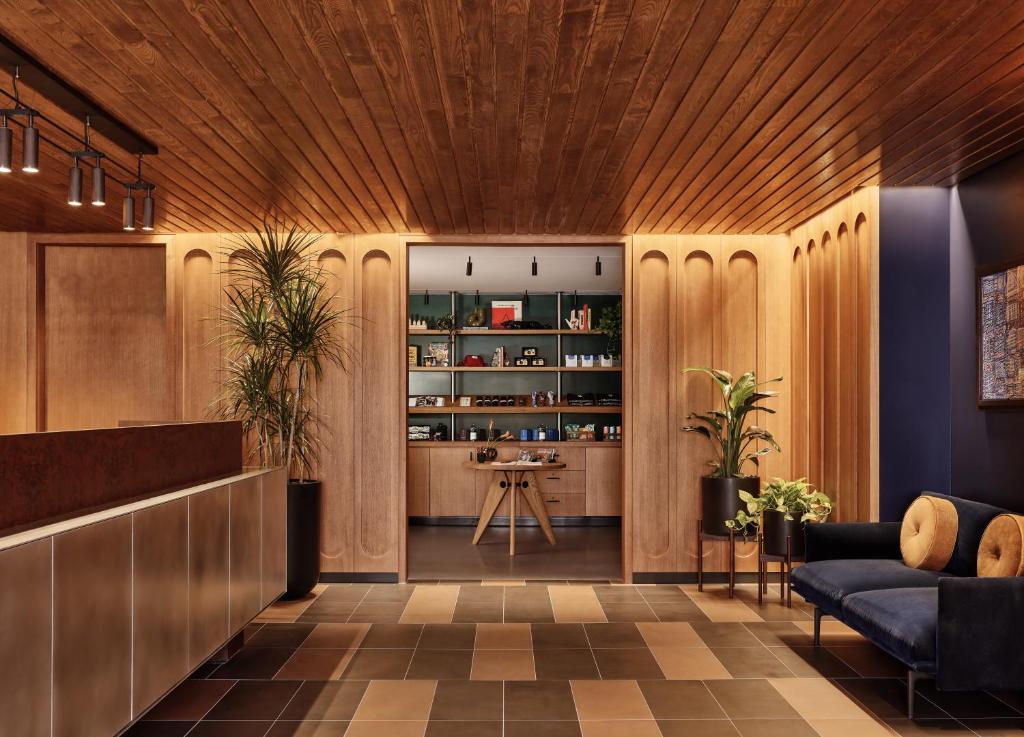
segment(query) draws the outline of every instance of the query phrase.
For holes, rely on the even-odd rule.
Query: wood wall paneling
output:
[[[427,448],[409,448],[408,452],[407,471],[408,482],[407,495],[407,515],[412,516],[428,516],[430,512],[430,462],[431,450]]]
[[[261,482],[258,477],[230,484],[230,553],[229,570],[230,586],[229,597],[230,603],[229,632],[237,632],[262,610],[262,551],[261,547],[262,525]]]
[[[220,261],[221,238],[216,234],[183,234],[175,238],[174,250],[181,259],[181,382],[177,393],[182,403],[181,419],[192,420],[207,419],[215,415],[221,364],[221,350],[218,340],[217,309],[221,302]]]
[[[133,513],[133,667],[132,714],[137,716],[173,687],[189,669],[188,646],[189,642],[188,623],[189,578],[188,539],[189,533],[188,500],[180,499]]]
[[[586,462],[586,515],[609,516],[618,516],[622,514],[622,499],[623,479],[622,468],[623,456],[620,448],[586,448],[585,452]]]
[[[189,498],[189,658],[191,667],[197,667],[217,649],[229,636],[229,589],[230,563],[229,552],[230,506],[229,486],[225,485],[209,492]]]
[[[286,589],[287,485],[287,473],[282,469],[277,469],[261,476],[261,523],[262,527],[261,550],[262,561],[261,570],[262,579],[261,594],[261,603],[264,607],[275,601]]]
[[[30,421],[29,341],[30,321],[29,300],[34,293],[27,287],[31,284],[28,241],[26,233],[0,233],[0,348],[0,434],[24,432],[34,425],[34,421]]]
[[[132,516],[125,515],[55,536],[53,543],[53,734],[71,737],[107,737],[118,732],[132,717]]]
[[[45,539],[0,552],[0,578],[4,583],[6,595],[0,596],[0,652],[5,654],[3,667],[0,671],[0,711],[3,715],[4,731],[22,737],[50,737],[51,733],[52,621],[52,540]]]

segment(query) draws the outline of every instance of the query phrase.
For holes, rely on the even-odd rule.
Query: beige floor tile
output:
[[[497,586],[501,587],[512,586],[526,586],[526,580],[504,580],[500,579],[498,580],[482,580],[480,586]]]
[[[822,644],[855,644],[865,642],[864,637],[840,621],[829,619],[823,619],[821,623]],[[814,630],[813,621],[798,621],[793,623],[803,631],[812,635]]]
[[[423,737],[426,731],[427,721],[364,721],[362,722],[352,722],[345,733],[345,737]]]
[[[293,623],[317,598],[327,588],[326,584],[317,584],[305,597],[295,600],[278,601],[263,610],[254,621],[258,623]]]
[[[507,680],[511,681],[526,680],[536,680],[535,664],[532,650],[519,649],[521,650],[477,650],[474,653],[471,674],[471,680]]]
[[[666,678],[672,680],[704,680],[731,679],[732,675],[711,650],[705,647],[659,647],[651,646],[650,649]]]
[[[451,623],[459,594],[460,586],[456,585],[417,586],[409,600],[400,619],[400,623]]]
[[[275,680],[337,680],[345,670],[356,653],[356,649],[297,649],[275,676]]]
[[[482,623],[477,625],[475,643],[475,649],[480,650],[532,650],[532,638],[530,625],[525,623]]]
[[[549,586],[548,589],[555,621],[561,623],[592,622],[607,622],[607,617],[594,591],[592,586]]]
[[[872,719],[807,719],[810,726],[822,737],[892,737],[895,733],[885,725]]]
[[[617,720],[595,721],[584,721],[580,723],[582,737],[662,737],[662,733],[655,721],[651,720]]]
[[[840,689],[828,680],[823,678],[788,678],[784,679],[769,679],[769,682],[804,719],[870,719],[871,715],[863,709]]]
[[[685,592],[690,598],[709,618],[713,622],[755,622],[764,621],[762,617],[738,598],[729,599],[727,589],[706,587],[703,592],[696,591],[696,587],[690,588],[686,587]]]
[[[301,643],[301,648],[323,648],[346,649],[357,648],[362,641],[369,629],[369,624],[345,624],[323,623],[317,625],[307,638]]]
[[[376,680],[370,682],[354,716],[355,721],[412,721],[428,719],[436,688],[436,680]]]
[[[631,680],[617,681],[581,681],[577,680],[570,683],[579,719],[583,721],[634,720],[652,720],[653,716],[637,683]]]
[[[635,624],[649,647],[704,647],[705,643],[697,634],[688,622],[639,622]]]

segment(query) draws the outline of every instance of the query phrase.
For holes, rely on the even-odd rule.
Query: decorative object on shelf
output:
[[[564,366],[568,368],[574,368],[579,366],[577,354],[566,354],[564,357]]]
[[[792,481],[774,477],[756,497],[743,489],[737,493],[744,505],[738,511],[734,519],[726,521],[726,527],[746,536],[754,534],[760,529],[764,543],[764,552],[769,555],[786,556],[786,537],[791,539],[790,555],[803,558],[804,548],[803,524],[825,522],[832,512],[832,502],[826,494],[816,490],[803,478]]]
[[[499,346],[493,352],[490,365],[493,367],[505,367],[507,364],[505,347]]]
[[[614,366],[614,359],[613,355],[609,354],[601,354],[599,357],[600,362],[600,366],[605,368],[609,368]]]
[[[408,366],[418,366],[420,359],[420,347],[417,345],[408,345]]]
[[[345,368],[353,352],[341,328],[355,323],[350,309],[337,309],[311,249],[322,237],[268,218],[250,234],[240,234],[229,244],[233,264],[226,269],[225,304],[220,313],[221,344],[226,348],[227,365],[218,408],[222,416],[240,420],[251,441],[250,459],[262,466],[283,466],[288,473],[287,597],[304,596],[317,582],[320,570],[319,534],[320,482],[316,479],[321,446],[320,422],[316,392],[325,365]]]
[[[709,376],[721,392],[723,410],[715,409],[703,414],[689,413],[686,419],[700,423],[683,426],[682,431],[702,435],[711,443],[716,458],[708,463],[715,470],[701,479],[702,518],[704,534],[727,536],[731,533],[725,522],[735,518],[741,504],[739,494],[741,490],[754,494],[759,491],[760,481],[758,477],[743,474],[744,467],[748,462],[758,467],[759,458],[773,451],[781,450],[770,432],[756,425],[748,424],[748,414],[759,411],[772,413],[774,410],[758,405],[763,400],[776,396],[779,392],[759,389],[763,386],[782,381],[781,376],[759,384],[754,372],[747,372],[735,381],[730,373],[717,369],[697,367],[684,369],[684,373],[699,372]],[[751,443],[755,449],[750,451]]]
[[[542,367],[546,366],[545,358],[540,357],[530,358],[530,365],[534,367]]]
[[[454,342],[456,330],[457,330],[456,325],[455,315],[449,312],[436,319],[435,326],[437,330],[447,331],[449,342]]]
[[[476,354],[467,354],[459,361],[458,366],[465,367],[484,367],[488,365],[484,357]]]
[[[459,441],[464,442],[469,440],[469,434],[467,428],[463,428],[459,430],[458,429],[457,438]]]
[[[548,441],[548,431],[545,425],[541,424],[537,429],[535,435],[537,441]]]
[[[591,331],[592,311],[586,303],[580,308],[574,308],[566,320],[567,325],[570,330],[587,331]]]
[[[530,364],[530,358],[524,356],[514,358],[514,365],[517,367],[528,367]]]
[[[422,441],[431,439],[431,427],[428,425],[408,425],[408,440],[413,441]]]
[[[496,300],[491,302],[491,326],[495,328],[501,328],[506,321],[521,321],[523,316],[522,309],[523,304],[521,300],[511,301],[506,301]]]
[[[600,318],[596,327],[598,331],[605,334],[607,338],[606,354],[612,358],[621,355],[622,319],[622,305],[621,301],[602,309]]]
[[[522,428],[520,431],[520,441],[533,441],[533,431],[529,428]]]
[[[1024,406],[1024,342],[1019,340],[1018,334],[1024,333],[1024,258],[977,270],[977,344],[978,378],[977,401],[979,407],[999,407]]]
[[[458,406],[463,407],[469,407],[473,406],[473,396],[460,396],[458,399]]]
[[[594,355],[580,355],[580,367],[586,368],[590,368],[594,367]]]
[[[408,330],[413,331],[420,331],[428,329],[428,323],[426,319],[418,315],[412,315],[408,321]]]
[[[436,359],[431,355],[424,355],[421,361],[422,367],[437,367]]]
[[[432,395],[424,395],[422,396],[414,396],[409,398],[409,406],[416,407],[436,407],[441,408],[445,407],[446,399],[444,396]]]
[[[433,428],[431,440],[438,442],[448,441],[448,431],[447,427],[444,423],[440,422]]]
[[[522,349],[522,355],[525,357],[534,357],[538,355],[538,348],[531,346],[524,346]]]
[[[449,366],[449,342],[430,342],[427,347],[427,353],[434,358],[433,366],[445,367]]]
[[[476,306],[469,314],[466,318],[465,323],[468,328],[481,328],[485,326],[486,322],[486,312],[484,308],[480,306]]]
[[[513,439],[512,434],[507,431],[502,432],[495,429],[495,424],[493,419],[488,422],[487,432],[484,445],[477,450],[477,461],[481,463],[493,460],[497,458],[497,444],[509,440]]]
[[[551,329],[551,325],[533,320],[506,320],[499,326],[503,329],[510,330],[547,330]]]

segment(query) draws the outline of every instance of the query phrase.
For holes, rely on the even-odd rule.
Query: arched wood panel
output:
[[[803,247],[798,247],[793,251],[790,299],[790,345],[791,365],[787,384],[792,410],[790,447],[788,451],[791,461],[791,475],[795,478],[809,476],[808,389],[808,352],[807,297],[808,283],[807,259]]]
[[[857,519],[876,519],[878,514],[877,461],[877,369],[877,251],[877,213],[874,227],[870,226],[866,214],[858,211],[854,219],[853,246],[856,254],[857,276],[857,341],[859,350],[856,359],[858,370],[857,432],[858,438],[856,464],[858,494],[856,508]]]
[[[646,248],[640,247],[634,257],[633,326],[634,344],[633,377],[638,390],[633,397],[634,436],[643,440],[633,445],[633,568],[639,571],[673,570],[675,560],[673,520],[674,500],[670,449],[674,447],[674,436],[678,431],[673,422],[674,412],[670,400],[675,380],[674,373],[672,324],[674,249]]]
[[[824,232],[821,239],[820,277],[821,281],[821,321],[817,338],[821,357],[821,373],[819,401],[822,427],[821,447],[822,465],[819,485],[838,499],[843,493],[843,487],[839,482],[839,426],[842,419],[839,411],[838,380],[838,360],[839,330],[838,295],[839,261],[836,242],[830,232]]]
[[[217,343],[217,309],[220,298],[220,281],[215,264],[215,251],[212,246],[207,248],[194,248],[184,255],[182,271],[182,390],[183,412],[182,419],[189,420],[209,419],[215,411],[214,403],[218,396],[220,349]]]
[[[839,293],[836,332],[840,337],[835,352],[837,363],[835,378],[837,390],[837,409],[839,420],[836,428],[837,470],[838,507],[837,520],[854,520],[858,519],[857,502],[860,495],[857,462],[860,440],[858,432],[858,401],[860,382],[859,368],[860,356],[844,360],[841,340],[859,341],[859,287],[857,255],[846,221],[839,225],[837,233],[838,251],[836,269],[836,282]]]
[[[823,259],[820,245],[812,240],[807,245],[808,267],[807,331],[809,342],[808,349],[807,380],[808,394],[807,417],[808,477],[812,483],[821,485],[824,473],[823,450],[823,410],[821,400],[823,389],[823,354],[820,340],[823,322]]]
[[[353,417],[354,407],[353,365],[343,367],[327,365],[317,389],[321,418],[322,446],[319,477],[323,480],[321,510],[321,567],[323,571],[352,571],[353,543],[352,511],[353,507],[355,442]],[[352,310],[352,276],[349,271],[349,260],[340,249],[332,246],[322,251],[317,261],[336,310]],[[351,327],[346,325],[338,336],[350,345],[357,337]]]

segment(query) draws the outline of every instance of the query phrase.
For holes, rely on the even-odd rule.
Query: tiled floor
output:
[[[731,601],[722,587],[648,586],[593,584],[539,584],[508,581],[427,585],[322,585],[306,600],[275,605],[247,630],[244,647],[226,664],[207,664],[130,730],[131,737],[645,737],[872,737],[876,735],[1024,735],[1024,699],[1020,694],[938,693],[927,681],[920,689],[917,723],[904,719],[905,669],[841,624],[825,620],[822,649],[811,647],[811,611],[801,602],[789,610],[774,600],[759,608],[754,588],[745,585]]]

